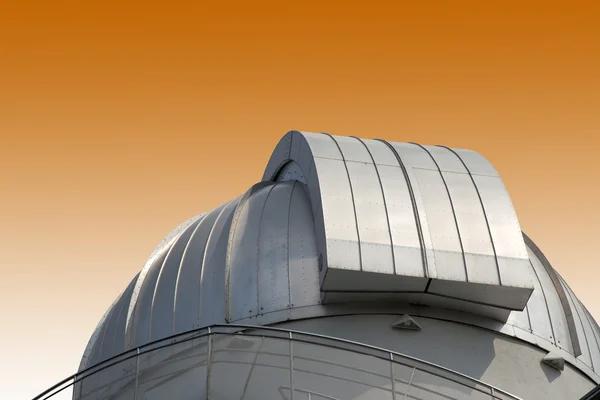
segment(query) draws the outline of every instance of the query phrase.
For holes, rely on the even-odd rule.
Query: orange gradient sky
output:
[[[532,3],[479,1],[357,2],[198,2],[194,5],[178,2],[127,4],[121,1],[47,2],[0,0],[0,317],[0,398],[27,399],[74,372],[88,339],[101,315],[142,265],[158,241],[183,220],[239,195],[260,178],[272,150],[281,136],[291,129],[467,148],[483,153],[499,171],[510,193],[522,225],[597,318],[600,314],[598,254],[600,179],[600,6],[570,1],[562,9],[549,2]]]

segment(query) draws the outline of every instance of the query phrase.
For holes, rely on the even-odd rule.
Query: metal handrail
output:
[[[246,334],[242,331],[248,330],[267,331],[286,333],[289,337],[273,336],[263,334],[247,335],[251,336],[259,336],[325,345],[320,343],[294,338],[293,334],[322,339],[334,342],[344,343],[355,347],[377,351],[389,355],[386,360],[398,364],[403,364],[396,357],[425,365],[435,370],[443,371],[452,376],[453,375],[489,389],[491,396],[498,392],[515,400],[522,400],[522,399],[506,391],[467,375],[422,359],[379,347],[346,339],[320,334],[302,331],[267,326],[235,324],[217,324],[188,331],[150,342],[112,357],[76,373],[64,379],[35,397],[31,400],[38,400],[47,399],[87,377],[119,363],[138,356],[147,352],[153,351],[187,341],[216,334]],[[463,383],[431,371],[425,370],[429,373],[455,382],[464,385]],[[55,393],[53,391],[70,382],[72,382]],[[337,347],[347,351],[355,351],[349,348]],[[382,358],[370,353],[360,352],[367,355]],[[43,397],[51,393],[50,397]],[[160,342],[165,344],[157,346]],[[92,370],[93,374],[87,374]],[[221,331],[226,329],[230,332]]]
[[[598,385],[589,392],[583,396],[580,400],[599,400],[600,398],[600,385]]]

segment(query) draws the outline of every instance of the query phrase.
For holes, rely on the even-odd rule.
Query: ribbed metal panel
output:
[[[114,301],[101,318],[90,338],[87,344],[82,357],[78,370],[82,370],[97,363],[99,361],[93,357],[97,351],[98,352],[100,348],[98,344],[103,338],[103,334],[105,330],[106,326],[106,321],[113,309],[117,303],[121,296],[118,296]]]
[[[227,276],[226,294],[228,303],[227,318],[230,322],[257,315],[259,307],[259,289],[258,285],[259,249],[261,229],[261,221],[265,208],[266,200],[275,185],[270,185],[257,188],[251,188],[245,200],[239,203],[230,235],[230,243],[228,251],[230,255],[226,268]]]
[[[353,138],[293,132],[284,137],[272,156],[277,160],[269,162],[263,180],[293,179],[293,175],[275,170],[273,166],[294,166],[295,174],[306,179],[315,225],[318,251],[322,261],[321,290],[325,292],[401,292],[425,290],[435,294],[508,309],[523,310],[533,289],[533,276],[514,210],[500,179],[486,161],[475,153],[464,153],[439,147],[425,147],[417,144],[377,142],[379,146]],[[396,250],[408,249],[408,258],[396,253],[394,236],[399,236],[396,221],[406,221],[412,211],[414,225],[403,224],[411,231],[412,241]],[[407,190],[409,201],[400,193],[402,204],[398,208],[392,187]],[[419,276],[433,279],[430,284],[404,278]],[[356,275],[356,271],[381,275]],[[391,275],[395,278],[390,281],[385,275]],[[416,250],[415,236],[419,246]]]
[[[162,254],[164,249],[172,244],[172,241],[186,228],[191,224],[203,216],[205,214],[200,214],[189,219],[184,222],[171,231],[167,236],[160,241],[151,254],[142,268],[140,272],[132,294],[132,297],[127,311],[126,332],[131,332],[130,324],[135,306],[137,303],[137,299],[146,276],[150,267],[154,262],[155,258]]]
[[[212,231],[218,217],[226,205],[214,209],[204,217],[195,228],[187,244],[181,259],[181,263],[179,267],[175,285],[175,296],[172,309],[173,319],[173,334],[185,332],[199,323],[198,318],[200,313],[198,300],[200,296],[201,277],[204,266],[204,259],[209,236]]]
[[[360,249],[360,264],[363,271],[394,274],[393,252],[391,246],[390,233],[383,194],[377,171],[366,148],[355,138],[336,137],[332,138],[340,148],[344,161],[351,187]]]
[[[453,206],[453,210],[463,250],[467,278],[469,282],[473,282],[496,285],[500,284],[499,273],[494,248],[485,214],[477,189],[466,168],[459,158],[450,149],[434,146],[424,146],[436,163],[444,180]]]
[[[128,348],[138,347],[142,344],[150,341],[150,328],[152,308],[152,302],[156,285],[161,268],[172,246],[168,246],[156,257],[148,269],[144,280],[139,291],[137,298],[130,300],[135,303],[132,315],[129,332],[126,331],[126,343],[128,343]]]
[[[200,281],[200,291],[197,298],[198,303],[199,315],[197,315],[198,325],[193,327],[196,328],[213,324],[226,322],[226,260],[231,226],[235,210],[239,203],[240,198],[238,198],[227,204],[217,218],[213,228],[208,237],[206,247]]]
[[[150,320],[150,340],[156,340],[173,334],[173,323],[166,323],[166,321],[173,319],[173,308],[176,284],[183,255],[188,245],[190,239],[197,226],[207,216],[206,215],[191,224],[184,230],[174,242],[160,270],[153,293]]]
[[[125,351],[125,331],[127,312],[135,284],[139,276],[139,272],[129,284],[119,299],[117,306],[120,311],[116,315],[114,326],[114,330],[110,331],[110,339],[113,343],[103,343],[102,348],[103,357],[109,358],[116,354],[119,354]]]
[[[290,307],[290,281],[288,264],[289,260],[288,235],[291,196],[294,184],[293,180],[274,185],[265,201],[259,229],[260,234],[258,246],[257,282],[258,286],[258,307],[257,314],[264,314]]]

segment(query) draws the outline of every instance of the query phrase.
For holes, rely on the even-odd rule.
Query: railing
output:
[[[271,327],[244,325],[215,325],[210,327],[180,334],[144,345],[111,358],[67,378],[37,396],[32,400],[45,400],[72,391],[75,400],[140,399],[153,395],[161,398],[165,392],[174,399],[178,397],[177,393],[188,390],[202,398],[279,399],[301,400],[376,399],[402,400],[413,399],[482,399],[521,400],[507,392],[468,376],[420,359],[373,346],[329,336]]]

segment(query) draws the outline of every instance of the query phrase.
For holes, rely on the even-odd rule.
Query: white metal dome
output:
[[[571,367],[600,384],[600,329],[592,317],[537,247],[521,230],[512,204],[498,173],[480,154],[466,150],[296,132],[287,133],[275,149],[261,181],[235,200],[186,221],[165,238],[99,323],[87,347],[80,366],[80,371],[122,352],[171,335],[215,324],[238,323],[265,325],[317,317],[364,314],[403,314],[456,322],[517,339],[564,359]]]

